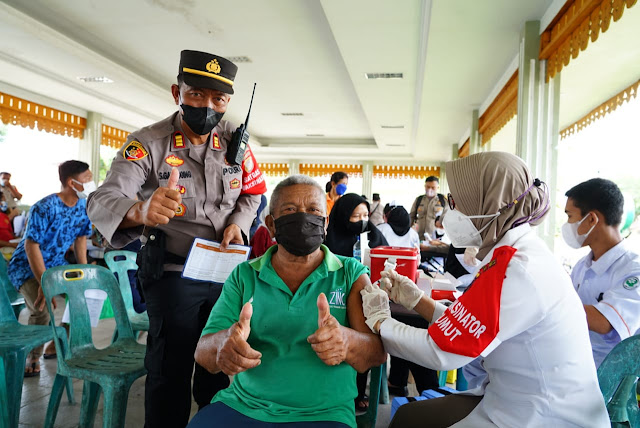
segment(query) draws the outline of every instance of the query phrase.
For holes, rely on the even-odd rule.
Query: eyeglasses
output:
[[[452,210],[456,209],[455,208],[455,202],[450,192],[449,194],[448,192],[447,196],[449,207]]]

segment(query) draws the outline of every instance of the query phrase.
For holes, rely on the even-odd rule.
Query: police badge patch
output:
[[[629,277],[625,279],[623,283],[623,287],[628,290],[634,289],[635,288],[639,285],[640,281],[638,277],[634,276],[633,277]]]
[[[123,152],[123,156],[126,160],[131,161],[137,161],[142,159],[148,156],[148,152],[140,142],[134,140],[127,145]]]

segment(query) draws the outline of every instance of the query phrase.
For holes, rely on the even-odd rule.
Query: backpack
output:
[[[438,192],[437,196],[441,205],[443,208],[443,210],[446,206],[446,199],[444,195],[439,193]],[[417,197],[416,204],[416,210],[418,206],[419,207],[425,195],[421,195]]]

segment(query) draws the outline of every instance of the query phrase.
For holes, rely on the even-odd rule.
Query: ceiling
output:
[[[190,0],[0,0],[0,89],[22,96],[37,94],[37,101],[84,116],[88,110],[103,114],[105,123],[131,131],[166,117],[176,109],[169,90],[176,77],[181,49],[205,50],[226,57],[247,57],[251,62],[240,62],[230,106],[225,118],[238,123],[245,118],[254,81],[257,85],[249,129],[260,161],[416,163],[436,165],[451,158],[452,147],[468,132],[472,109],[485,107],[515,69],[521,28],[526,20],[540,20],[544,28],[565,2],[561,0],[453,0],[447,1],[413,0],[394,1],[372,0],[242,0],[232,1]],[[403,79],[365,79],[365,73],[403,73]],[[108,76],[114,83],[85,83],[77,77]],[[591,99],[613,90],[609,87],[592,90]],[[577,107],[562,110],[564,118],[578,115]],[[638,40],[640,25],[636,24],[634,36],[626,40]],[[576,100],[587,111],[585,96]],[[626,61],[639,65],[637,55]],[[571,93],[584,91],[569,88]]]

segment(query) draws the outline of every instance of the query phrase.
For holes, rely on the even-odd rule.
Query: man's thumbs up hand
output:
[[[348,347],[348,333],[344,327],[340,325],[336,318],[331,315],[329,304],[325,295],[322,292],[318,297],[317,301],[318,313],[318,328],[314,334],[310,335],[307,339],[318,356],[326,365],[337,365],[344,361],[347,355]]]
[[[253,308],[251,303],[247,302],[243,307],[240,314],[238,324],[241,334],[242,338],[246,341],[250,334],[250,323],[253,312]]]
[[[178,187],[179,173],[178,169],[173,167],[166,187],[159,187],[147,201],[137,203],[133,208],[133,218],[135,222],[148,226],[155,227],[160,224],[167,224],[175,215],[181,204],[182,199],[177,187]],[[127,217],[130,217],[128,212]]]
[[[243,306],[239,316],[239,320],[228,329],[226,337],[218,352],[216,359],[217,366],[227,375],[234,375],[260,365],[261,361],[261,353],[255,350],[249,345],[247,341],[251,331],[250,324],[253,311],[252,304],[248,302]]]
[[[317,301],[318,313],[318,328],[322,328],[331,316],[327,299],[325,294],[321,293],[318,297]]]

